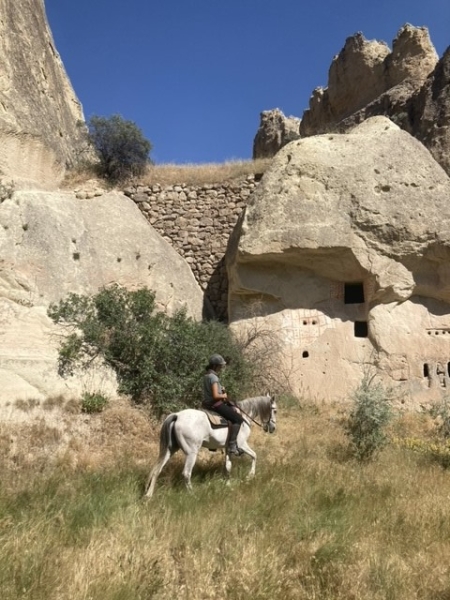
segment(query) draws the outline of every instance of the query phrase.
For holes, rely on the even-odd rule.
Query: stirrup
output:
[[[237,444],[231,444],[227,449],[227,453],[236,456],[240,456],[245,453],[244,452],[242,449],[237,446]]]

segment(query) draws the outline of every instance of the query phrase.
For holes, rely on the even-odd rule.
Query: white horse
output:
[[[146,498],[153,495],[157,478],[165,465],[174,453],[180,448],[186,456],[183,473],[187,488],[191,489],[191,474],[201,447],[213,450],[226,447],[228,432],[228,423],[224,420],[222,425],[213,427],[205,411],[193,409],[186,409],[176,413],[172,413],[164,420],[160,434],[160,449],[158,459],[150,473],[146,488]],[[242,414],[244,421],[241,426],[237,440],[239,448],[252,459],[251,467],[248,475],[249,479],[254,476],[256,467],[256,454],[247,443],[253,422],[259,425],[267,432],[274,433],[276,426],[277,405],[274,397],[267,395],[246,399],[235,404]],[[225,464],[226,474],[230,474],[232,464],[230,457],[226,452]],[[256,419],[261,420],[260,424]]]

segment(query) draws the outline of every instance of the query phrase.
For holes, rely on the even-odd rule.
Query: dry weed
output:
[[[40,400],[32,398],[30,398],[25,400],[23,399],[18,399],[14,402],[14,406],[18,409],[24,412],[29,412],[31,411],[40,405]]]
[[[200,186],[206,184],[218,183],[243,178],[249,175],[262,174],[267,170],[271,163],[271,159],[259,159],[252,161],[233,161],[222,163],[213,163],[185,165],[168,164],[149,167],[146,174],[140,179],[139,184],[144,185],[149,185],[158,184],[162,186],[166,186],[178,184],[193,185]]]
[[[67,401],[65,397],[62,395],[58,395],[56,396],[49,397],[44,401],[42,403],[42,408],[49,411],[53,410],[56,408],[60,408],[66,405]]]
[[[138,179],[134,179],[120,184],[120,189],[133,185],[149,186],[157,184],[161,186],[181,185],[200,186],[207,184],[215,184],[243,178],[252,175],[261,175],[267,170],[271,163],[271,159],[258,159],[250,161],[231,161],[223,163],[189,164],[178,165],[174,164],[149,165],[145,174]],[[85,167],[68,171],[62,184],[63,189],[71,190],[81,187],[89,181],[96,178],[95,169]]]

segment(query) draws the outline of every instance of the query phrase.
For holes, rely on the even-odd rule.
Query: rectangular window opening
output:
[[[354,333],[355,337],[358,337],[363,338],[368,337],[368,325],[367,321],[355,321],[354,326]]]
[[[363,283],[344,283],[344,304],[350,304],[363,303],[365,302],[364,291],[364,287]]]

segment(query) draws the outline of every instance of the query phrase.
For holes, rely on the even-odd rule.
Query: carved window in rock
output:
[[[367,321],[355,321],[354,324],[354,335],[355,337],[364,338],[368,337],[368,325]]]
[[[450,362],[439,362],[435,363],[423,363],[423,377],[428,381],[428,387],[432,387],[432,384],[439,385],[444,388],[449,387],[450,373]]]
[[[365,302],[364,285],[361,281],[357,283],[344,283],[344,304],[361,304]]]

